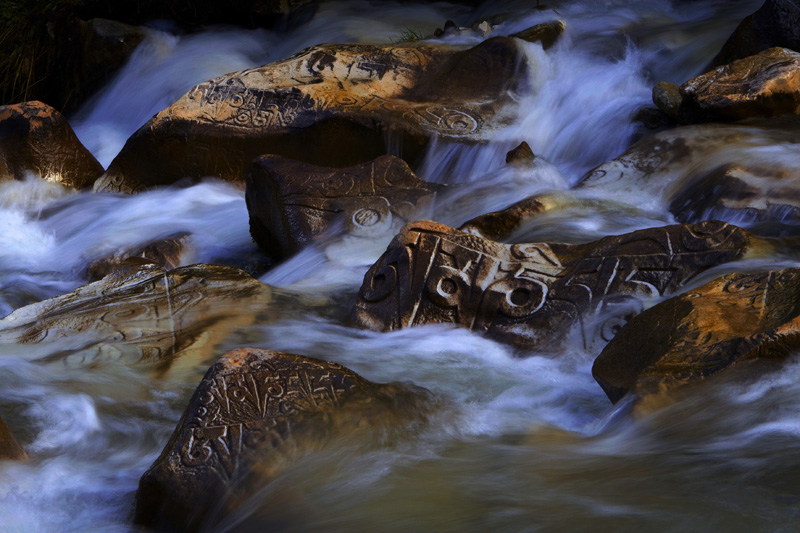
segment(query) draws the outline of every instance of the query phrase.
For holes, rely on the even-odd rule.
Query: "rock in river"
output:
[[[5,460],[21,460],[27,458],[27,454],[23,448],[17,442],[1,418],[0,419],[0,461]]]
[[[272,154],[323,166],[342,167],[363,163],[388,152],[386,136],[403,148],[403,157],[413,165],[432,136],[474,142],[489,139],[493,128],[511,121],[514,107],[510,93],[525,76],[519,71],[524,62],[522,49],[517,40],[498,36],[469,49],[446,44],[414,43],[402,45],[333,44],[314,46],[282,61],[227,75],[198,85],[171,106],[155,116],[129,139],[125,146],[95,187],[95,191],[137,192],[153,186],[170,184],[182,178],[213,176],[230,181],[244,181],[251,160],[262,154]]]
[[[381,445],[406,431],[405,426],[416,423],[430,411],[430,393],[416,387],[373,384],[340,365],[297,355],[250,348],[241,348],[227,353],[208,370],[161,455],[141,479],[134,514],[134,523],[159,531],[196,530],[202,525],[208,527],[302,456],[342,439],[354,439]]]
[[[33,101],[12,105],[0,106],[0,182],[13,179],[22,180],[30,173],[71,188],[82,189],[91,186],[98,177],[103,174],[103,168],[85,147],[81,143],[65,118],[57,111],[44,103]]]
[[[583,323],[596,312],[610,312],[637,298],[658,297],[674,292],[699,273],[709,268],[745,256],[759,241],[740,228],[720,222],[707,222],[695,225],[677,225],[642,230],[625,235],[607,237],[588,244],[533,243],[508,245],[488,240],[432,222],[422,221],[407,225],[394,239],[384,254],[366,274],[354,312],[354,318],[361,325],[375,330],[388,331],[429,323],[452,323],[528,349],[542,348],[561,338],[576,324]]]
[[[593,374],[608,396],[615,403],[629,392],[640,398],[706,378],[739,363],[759,359],[782,360],[798,352],[800,341],[800,268],[752,274],[731,274],[659,304],[631,320],[605,348],[594,363]]]
[[[247,325],[253,321],[256,313],[266,307],[272,296],[271,289],[238,269],[215,265],[197,265],[179,268],[168,272],[152,264],[142,265],[133,258],[101,280],[82,287],[73,292],[18,309],[0,321],[0,342],[24,344],[33,353],[41,343],[48,359],[62,359],[75,364],[90,363],[99,359],[116,359],[131,363],[154,363],[158,372],[177,371],[185,365],[197,364],[212,356],[215,345],[234,329]]]
[[[386,155],[364,164],[339,170],[302,163],[277,156],[261,156],[254,161],[247,179],[246,196],[252,235],[256,242],[275,258],[282,259],[292,255],[321,235],[338,225],[351,235],[375,238],[388,233],[389,238],[404,224],[414,219],[419,210],[430,207],[436,190],[435,186],[419,180],[403,160]]]

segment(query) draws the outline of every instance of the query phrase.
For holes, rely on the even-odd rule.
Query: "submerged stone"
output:
[[[420,388],[373,384],[338,364],[291,354],[251,348],[241,348],[227,353],[208,370],[161,455],[142,477],[136,499],[134,523],[160,531],[193,530],[212,525],[258,488],[263,486],[305,455],[339,441],[366,442],[370,446],[382,446],[408,430],[406,426],[417,423],[431,410],[430,394]]]
[[[47,345],[47,360],[62,360],[70,364],[87,364],[97,360],[118,360],[128,363],[152,363],[160,374],[196,364],[212,357],[214,347],[233,330],[250,324],[258,312],[266,307],[272,296],[271,289],[238,269],[216,265],[197,265],[179,268],[168,272],[152,264],[145,264],[133,258],[104,278],[69,293],[18,309],[0,321],[0,342],[27,345],[34,349],[38,344]]]
[[[417,178],[402,159],[386,155],[364,164],[342,169],[324,168],[275,156],[261,156],[254,161],[247,179],[246,196],[252,234],[255,241],[275,258],[282,259],[295,253],[335,227],[341,227],[347,234],[360,237],[375,238],[386,234],[390,236],[422,210],[431,207],[436,187]]]
[[[53,108],[41,102],[33,101],[12,105],[0,106],[0,182],[14,179],[23,181],[29,173],[74,189],[81,189],[91,186],[103,172],[102,166],[81,143],[65,118]]]
[[[27,458],[27,454],[15,439],[1,417],[0,419],[0,461],[5,460],[23,460]]]
[[[561,20],[557,20],[551,22],[539,24],[517,33],[510,35],[510,37],[519,38],[526,41],[534,43],[540,43],[545,50],[551,48],[557,41],[561,34],[565,31],[567,26],[565,22]]]
[[[597,358],[593,367],[593,375],[611,400],[615,403],[628,393],[636,394],[638,399],[707,378],[742,362],[754,360],[783,360],[798,352],[800,341],[800,269],[788,269],[754,274],[733,274],[725,276],[653,307],[628,322]]]
[[[93,261],[87,268],[85,275],[89,281],[97,281],[110,274],[125,261],[132,257],[140,258],[150,262],[166,270],[172,270],[180,266],[182,256],[185,250],[189,234],[183,233],[149,243],[136,249],[123,250],[112,255]]]
[[[343,167],[362,163],[387,153],[386,134],[403,149],[403,158],[413,164],[433,136],[472,142],[490,139],[492,130],[512,120],[515,104],[509,93],[519,84],[523,53],[516,40],[498,36],[469,49],[444,44],[416,43],[401,45],[329,44],[311,47],[287,59],[199,84],[168,108],[158,114],[132,136],[102,178],[95,183],[95,191],[137,192],[153,186],[170,184],[182,178],[212,176],[239,183],[244,180],[251,160],[263,154],[273,154],[322,166]]]
[[[430,323],[451,323],[527,349],[544,348],[563,338],[571,328],[596,314],[631,307],[626,303],[641,298],[660,297],[674,292],[695,276],[711,267],[741,258],[755,249],[758,240],[740,228],[720,222],[707,222],[695,225],[676,225],[643,230],[624,235],[607,237],[588,244],[534,243],[507,245],[462,232],[434,222],[422,221],[407,225],[394,239],[384,254],[366,274],[354,311],[354,318],[361,326],[380,331],[390,331]]]

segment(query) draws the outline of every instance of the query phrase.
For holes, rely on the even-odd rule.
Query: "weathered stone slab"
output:
[[[596,312],[601,312],[632,299],[664,296],[675,291],[690,279],[708,268],[743,257],[757,241],[741,229],[724,223],[708,222],[695,225],[678,225],[643,230],[582,245],[552,243],[502,244],[431,222],[423,221],[407,225],[394,239],[385,253],[365,276],[354,312],[354,318],[361,325],[375,330],[388,331],[429,323],[452,323],[525,348],[542,348],[560,339],[574,326]]]
[[[82,287],[73,292],[18,309],[0,321],[0,342],[28,345],[51,344],[47,351],[50,360],[62,359],[71,364],[86,364],[98,359],[119,360],[129,363],[154,363],[163,371],[186,364],[195,364],[213,356],[213,347],[233,330],[251,323],[259,309],[265,309],[271,298],[271,289],[238,269],[215,265],[197,265],[179,268],[168,272],[152,264],[145,264],[133,258],[101,280]]]
[[[758,359],[781,360],[795,354],[800,346],[800,268],[755,274],[733,274],[722,277],[687,293],[670,299],[633,318],[605,348],[593,364],[593,375],[613,403],[631,392],[639,398],[707,378],[741,362]]]
[[[258,486],[263,486],[303,455],[331,444],[334,440],[361,435],[374,445],[382,445],[389,435],[398,433],[409,420],[419,421],[430,409],[430,395],[422,389],[373,384],[340,365],[296,355],[251,348],[241,348],[227,353],[211,367],[192,397],[183,416],[161,455],[140,481],[134,518],[136,524],[157,530],[194,530],[221,516]]]
[[[250,161],[261,154],[273,154],[322,166],[344,167],[362,163],[387,153],[386,135],[403,147],[403,158],[414,163],[431,137],[442,137],[474,142],[489,139],[493,128],[513,120],[513,100],[508,94],[524,76],[519,72],[524,57],[516,39],[497,37],[468,50],[450,45],[425,43],[383,46],[360,44],[330,44],[311,47],[287,59],[256,68],[234,73],[198,85],[171,106],[158,114],[131,137],[104,176],[94,184],[97,191],[136,192],[153,186],[170,184],[182,178],[213,176],[236,182],[244,181]]]
[[[402,159],[386,155],[365,164],[338,170],[302,163],[277,156],[261,156],[254,161],[247,179],[246,198],[250,219],[251,233],[258,244],[277,259],[283,259],[295,253],[338,224],[350,235],[374,238],[386,234],[390,236],[406,223],[414,219],[419,210],[429,208],[434,198],[436,187],[418,179]]]
[[[13,436],[10,431],[1,418],[0,419],[0,461],[5,460],[22,460],[27,458],[27,454],[23,448],[18,443]]]
[[[741,59],[689,80],[680,87],[681,101],[678,119],[684,122],[693,122],[721,120],[739,120],[744,118],[777,116],[783,114],[800,114],[800,53],[784,48],[771,48],[758,54]]]
[[[65,186],[80,189],[91,186],[98,177],[103,174],[103,168],[80,142],[67,121],[58,111],[38,101],[34,101],[12,105],[0,106],[0,182],[14,179],[21,180],[30,172],[46,180],[60,183]]]

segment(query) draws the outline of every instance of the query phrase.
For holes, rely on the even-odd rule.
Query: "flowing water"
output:
[[[391,446],[362,450],[338,445],[307,457],[245,501],[237,512],[210,530],[255,532],[268,522],[299,531],[479,531],[626,530],[711,531],[796,530],[800,515],[800,359],[755,380],[731,375],[686,390],[676,402],[647,417],[632,418],[627,405],[612,406],[591,376],[591,363],[601,348],[575,336],[558,352],[528,354],[457,328],[433,325],[385,334],[354,329],[346,318],[364,274],[388,244],[333,236],[264,274],[261,280],[289,291],[328,299],[327,308],[291,306],[231,336],[217,352],[238,346],[256,346],[333,360],[376,382],[407,381],[430,389],[443,401],[442,413],[423,431]],[[543,216],[523,237],[576,243],[675,221],[661,204],[608,192],[615,203],[580,203],[581,193],[570,190],[587,170],[620,154],[642,131],[633,119],[656,81],[680,82],[700,72],[737,24],[761,1],[553,1],[557,11],[532,9],[533,2],[490,2],[473,10],[444,3],[330,2],[303,25],[279,31],[218,29],[195,35],[173,35],[158,23],[118,76],[71,120],[81,139],[106,166],[135,129],[196,83],[218,75],[280,59],[316,42],[389,42],[409,28],[428,34],[451,18],[463,24],[498,12],[510,14],[494,34],[507,34],[560,17],[569,28],[552,50],[528,44],[529,84],[519,97],[519,120],[480,148],[434,142],[418,172],[425,180],[462,186],[439,201],[430,217],[453,226],[534,193],[557,193],[576,200],[576,208]],[[162,449],[210,361],[168,379],[155,379],[144,370],[109,361],[82,367],[41,360],[47,356],[26,345],[4,344],[0,346],[0,413],[32,456],[26,462],[0,462],[0,531],[126,531],[138,480]],[[83,192],[68,194],[32,175],[28,181],[0,184],[0,314],[83,286],[87,263],[119,250],[178,233],[191,233],[184,263],[218,261],[239,264],[257,251],[250,238],[243,192],[213,179],[190,187],[156,190],[131,197]],[[524,139],[540,157],[531,169],[504,167],[504,153]],[[716,269],[713,273],[794,265],[789,259],[770,258]],[[796,147],[762,141],[787,158]],[[481,39],[466,35],[447,39],[469,45]],[[726,158],[744,157],[733,147],[726,147]],[[687,169],[676,169],[674,179],[684,179]],[[787,220],[784,234],[798,233]]]

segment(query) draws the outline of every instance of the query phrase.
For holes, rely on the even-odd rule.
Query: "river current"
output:
[[[211,531],[256,531],[267,520],[297,531],[553,531],[557,530],[794,531],[800,518],[800,359],[756,380],[720,378],[688,390],[677,402],[645,417],[632,417],[626,404],[613,406],[591,376],[591,365],[602,346],[588,345],[576,333],[559,353],[521,353],[508,346],[450,326],[426,326],[385,334],[350,328],[347,316],[367,268],[381,255],[388,241],[369,244],[333,237],[302,252],[260,277],[261,281],[328,304],[281,309],[278,320],[257,323],[230,336],[217,352],[240,346],[263,347],[335,361],[376,382],[410,382],[428,389],[442,399],[442,413],[421,433],[388,447],[357,448],[335,445],[304,459],[245,501],[240,510]],[[539,44],[527,44],[529,78],[516,123],[497,133],[492,142],[476,147],[434,142],[417,172],[423,180],[462,186],[438,202],[430,218],[453,226],[536,193],[555,192],[578,199],[572,188],[586,171],[617,156],[646,132],[633,118],[659,80],[680,83],[701,72],[741,19],[759,7],[761,1],[556,1],[555,9],[531,10],[532,2],[488,2],[476,10],[441,2],[424,4],[354,1],[326,3],[306,24],[278,31],[213,28],[193,36],[173,33],[168,23],[157,23],[115,79],[70,119],[81,140],[106,167],[135,129],[200,81],[286,57],[319,42],[389,43],[410,28],[428,35],[450,18],[464,25],[501,11],[510,15],[493,32],[503,36],[558,17],[568,24],[558,44],[545,52]],[[136,367],[104,360],[83,367],[45,360],[48,355],[24,345],[0,344],[0,412],[31,456],[26,462],[0,462],[0,531],[131,531],[128,520],[139,478],[158,456],[210,361],[161,380]],[[191,233],[185,264],[215,261],[238,265],[254,252],[243,191],[212,178],[192,186],[160,189],[133,196],[67,192],[32,175],[27,181],[0,184],[0,315],[84,285],[83,272],[92,259],[176,233]],[[617,199],[617,208],[585,208],[547,214],[525,232],[525,239],[578,242],[676,222],[666,208],[645,193]],[[539,157],[531,168],[505,167],[505,152],[525,140]],[[798,265],[778,257],[713,270],[694,284],[731,271]],[[447,38],[465,44],[481,42],[477,34]],[[787,220],[783,234],[796,235],[798,230]]]

